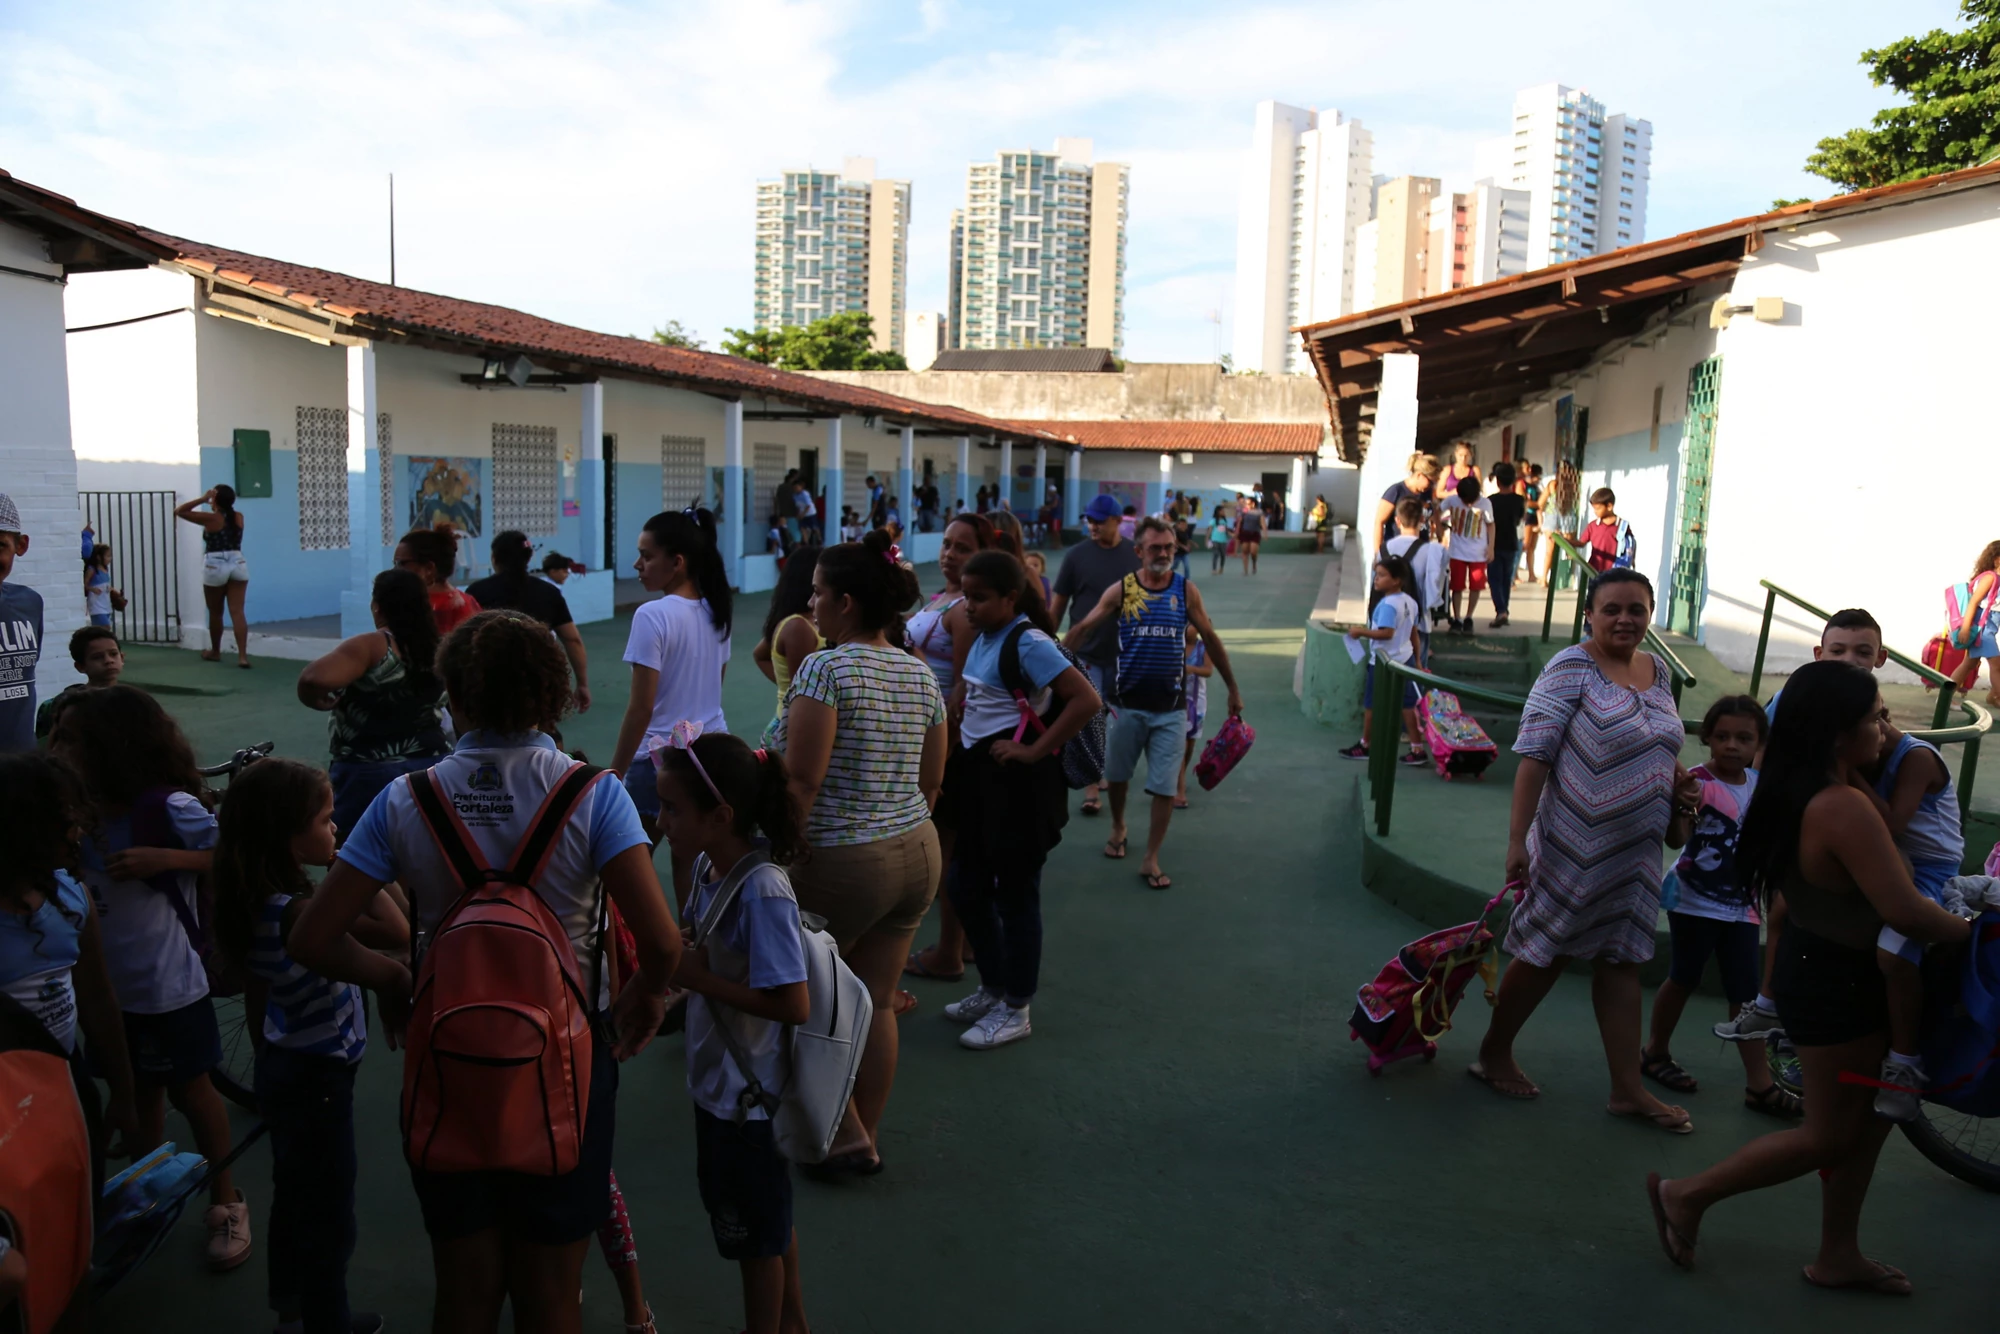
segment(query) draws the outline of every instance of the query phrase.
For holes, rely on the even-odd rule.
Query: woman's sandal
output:
[[[658,1334],[655,1314],[648,1303],[643,1323],[637,1324],[626,1323],[624,1327],[628,1334]]]
[[[1081,804],[1080,813],[1086,816],[1095,816],[1101,813],[1102,803],[1094,797],[1086,800]]]
[[[1877,1267],[1874,1275],[1833,1283],[1814,1278],[1809,1265],[1801,1268],[1801,1279],[1814,1286],[1835,1291],[1858,1291],[1888,1296],[1907,1297],[1913,1295],[1913,1286],[1905,1273],[1893,1266],[1877,1261],[1869,1261]]]
[[[1128,854],[1128,839],[1124,838],[1109,839],[1104,847],[1103,854],[1107,859],[1124,859]]]
[[[1140,871],[1139,875],[1149,889],[1156,890],[1164,890],[1172,887],[1173,881],[1165,872],[1148,872]]]
[[[908,975],[922,979],[955,982],[962,980],[965,974],[965,969],[962,965],[956,972],[946,973],[931,968],[923,962],[923,956],[930,947],[911,951],[906,961],[903,972]]]
[[[1672,1091],[1683,1093],[1698,1092],[1698,1081],[1667,1054],[1650,1055],[1642,1050],[1642,1074]]]
[[[919,1000],[914,994],[902,989],[897,989],[894,993],[892,1003],[892,1014],[896,1017],[900,1017],[918,1008]]]
[[[1671,1104],[1659,1112],[1650,1112],[1640,1108],[1621,1111],[1607,1104],[1607,1113],[1615,1117],[1645,1121],[1665,1132],[1678,1135],[1691,1134],[1694,1129],[1691,1116],[1685,1109]]]
[[[1804,1113],[1803,1101],[1800,1096],[1775,1081],[1760,1092],[1753,1092],[1746,1087],[1744,1101],[1745,1108],[1783,1119],[1794,1120],[1802,1118]]]
[[[1531,1100],[1539,1096],[1540,1089],[1524,1075],[1519,1077],[1497,1077],[1486,1071],[1481,1063],[1475,1062],[1466,1067],[1468,1075],[1493,1090],[1496,1094],[1514,1100]]]
[[[1649,1173],[1646,1179],[1646,1189],[1662,1249],[1673,1264],[1684,1270],[1694,1269],[1695,1243],[1680,1232],[1668,1218],[1661,1194],[1662,1179],[1658,1173]]]
[[[820,1180],[834,1180],[844,1176],[870,1177],[879,1174],[885,1165],[879,1154],[871,1154],[865,1150],[855,1150],[831,1156],[816,1164],[799,1164],[800,1171],[810,1177]]]

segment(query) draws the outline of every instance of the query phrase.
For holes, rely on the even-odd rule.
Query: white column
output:
[[[1059,526],[1076,525],[1079,529],[1083,527],[1081,517],[1083,504],[1081,475],[1084,451],[1080,448],[1073,448],[1068,453],[1062,511]]]
[[[1303,455],[1292,458],[1290,488],[1288,499],[1288,527],[1303,530],[1303,516],[1308,513],[1311,507],[1306,494],[1306,461]],[[1296,523],[1291,521],[1293,516],[1299,516]]]
[[[1164,452],[1158,455],[1158,480],[1148,485],[1147,492],[1145,513],[1151,515],[1163,513],[1167,506],[1166,495],[1170,486],[1173,456]]]
[[[916,532],[914,494],[914,426],[905,424],[900,430],[900,445],[896,483],[897,505],[904,533],[908,535]]]
[[[1046,500],[1047,482],[1047,447],[1045,443],[1038,442],[1035,447],[1033,494],[1031,500],[1031,513],[1038,515]]]
[[[1005,500],[1007,509],[1013,509],[1013,492],[1014,488],[1013,469],[1013,443],[1011,439],[1003,439],[1000,444],[1000,484],[999,496]]]
[[[719,536],[725,568],[732,587],[740,587],[745,535],[751,530],[746,525],[743,467],[743,404],[739,401],[724,402],[724,470],[722,504],[723,519],[719,527]]]
[[[828,420],[825,450],[825,462],[820,469],[819,480],[824,502],[820,507],[820,522],[824,543],[831,544],[839,540],[839,525],[844,487],[844,468],[842,434],[842,418],[836,416]]]
[[[375,628],[370,608],[374,575],[389,565],[381,514],[381,470],[377,445],[378,406],[376,356],[372,342],[346,348],[348,527],[350,558],[350,584],[341,597],[342,636],[365,633]]]
[[[575,558],[593,571],[607,565],[607,535],[613,520],[605,511],[603,440],[604,430],[604,389],[602,381],[581,385],[579,422],[580,442],[577,482],[580,551]]]
[[[962,512],[973,508],[973,498],[975,487],[971,476],[972,458],[972,446],[969,436],[960,436],[957,442],[957,475],[955,504],[957,509]]]
[[[1359,476],[1364,549],[1372,562],[1380,543],[1380,533],[1373,523],[1374,506],[1371,497],[1379,496],[1406,473],[1408,459],[1415,447],[1418,413],[1417,392],[1419,357],[1414,352],[1383,355],[1374,431]]]

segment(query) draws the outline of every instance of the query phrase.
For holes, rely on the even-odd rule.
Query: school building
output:
[[[1867,606],[1882,622],[1889,643],[1913,655],[1944,622],[1942,589],[1967,575],[1974,555],[2000,532],[1991,515],[1995,450],[1988,400],[1994,361],[1991,316],[2000,301],[2000,163],[1752,216],[1487,284],[1300,328],[1327,399],[1338,453],[1360,467],[1360,504],[1365,515],[1418,449],[1447,458],[1455,442],[1471,442],[1483,469],[1502,457],[1579,469],[1582,519],[1592,490],[1609,485],[1639,541],[1639,565],[1659,589],[1658,623],[1693,634],[1732,670],[1750,668],[1770,581],[1821,607]],[[1809,659],[1819,626],[1779,605],[1767,662],[1781,672]]]

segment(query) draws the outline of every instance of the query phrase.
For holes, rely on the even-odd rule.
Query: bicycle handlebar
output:
[[[198,768],[198,773],[204,777],[234,776],[254,761],[267,757],[273,752],[276,744],[272,740],[237,750],[228,762],[217,765]]]

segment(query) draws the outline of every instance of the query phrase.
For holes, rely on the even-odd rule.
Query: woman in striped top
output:
[[[914,572],[898,560],[887,534],[878,530],[855,542],[826,548],[816,565],[812,614],[829,648],[811,655],[794,674],[781,741],[810,852],[791,877],[801,908],[824,917],[852,970],[871,989],[876,1011],[848,1115],[824,1167],[867,1174],[881,1170],[875,1137],[894,1078],[897,1055],[894,992],[912,940],[937,889],[942,868],[931,812],[942,783],[948,742],[943,699],[930,670],[903,649],[901,615],[919,596]]]
[[[379,1329],[380,1317],[349,1311],[345,1279],[356,1236],[354,1189],[356,1170],[352,1110],[355,1070],[366,1046],[365,1011],[359,985],[329,979],[298,964],[286,948],[290,929],[312,888],[302,867],[331,864],[335,847],[333,790],[323,772],[289,760],[264,760],[233,780],[221,806],[214,864],[217,936],[226,956],[247,969],[249,999],[266,996],[255,1084],[260,1108],[271,1133],[273,1196],[268,1225],[269,1301],[281,1324],[312,1333]],[[399,984],[404,966],[375,950],[407,947],[406,912],[386,889],[338,948],[370,986]]]

